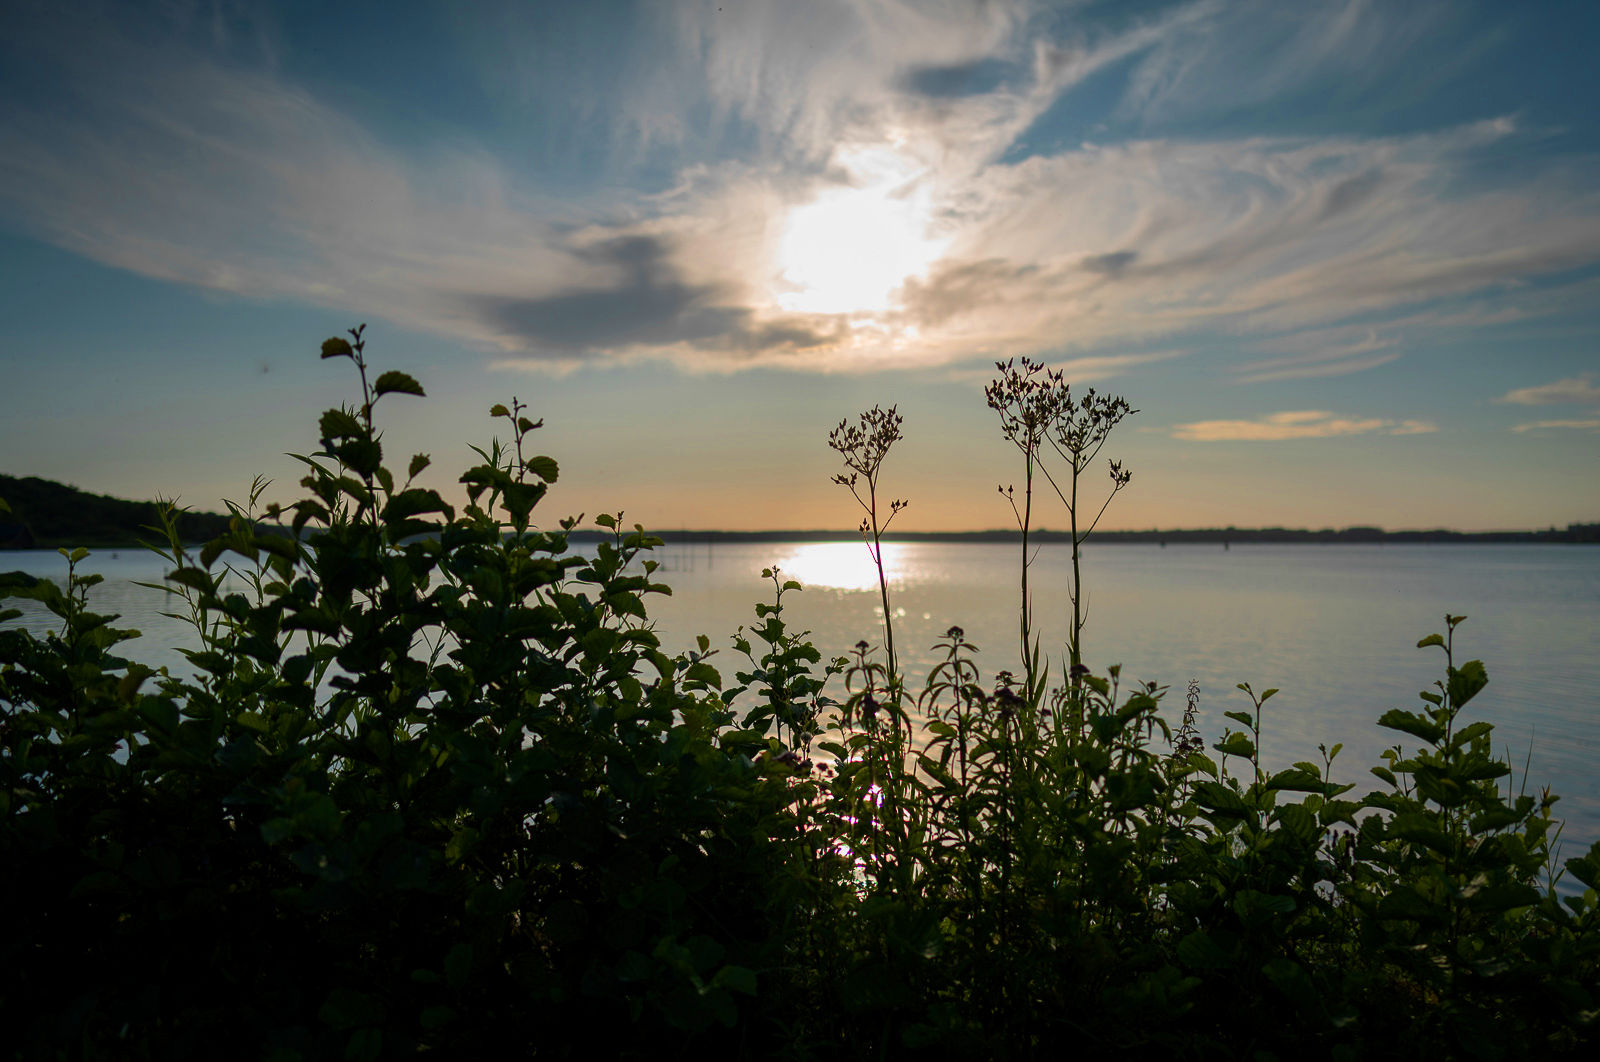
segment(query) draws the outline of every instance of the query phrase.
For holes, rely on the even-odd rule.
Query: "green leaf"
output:
[[[1380,919],[1408,921],[1436,925],[1443,924],[1449,921],[1449,910],[1421,896],[1411,887],[1403,885],[1395,888],[1383,896],[1378,905],[1377,914]]]
[[[1538,889],[1525,883],[1515,882],[1506,882],[1491,884],[1475,881],[1464,890],[1462,895],[1469,907],[1476,911],[1501,912],[1517,908],[1534,906],[1540,902],[1541,895]]]
[[[1443,647],[1445,643],[1441,635],[1433,633],[1418,641],[1417,647],[1422,648],[1435,645]]]
[[[1297,905],[1291,897],[1275,894],[1270,894],[1251,889],[1243,889],[1235,897],[1233,903],[1234,911],[1247,921],[1257,920],[1257,916],[1293,913]]]
[[[195,590],[202,593],[213,593],[216,588],[216,581],[206,572],[198,568],[179,568],[167,574],[165,578],[169,581]]]
[[[151,697],[142,699],[138,707],[138,714],[158,733],[169,734],[176,730],[179,722],[179,713],[177,707],[170,701]]]
[[[420,453],[413,456],[410,462],[408,470],[408,478],[413,478],[426,468],[431,462],[429,455]]]
[[[270,725],[265,717],[254,711],[241,711],[235,716],[235,720],[239,725],[261,733],[270,733]]]
[[[1434,816],[1420,813],[1407,813],[1394,816],[1388,824],[1389,835],[1421,845],[1441,855],[1451,855],[1457,848],[1456,839],[1439,826],[1438,821]]]
[[[1493,731],[1493,724],[1486,721],[1479,721],[1469,725],[1451,736],[1450,747],[1458,748],[1468,746],[1477,739],[1487,735]]]
[[[1318,774],[1297,768],[1290,768],[1273,775],[1267,782],[1267,788],[1271,789],[1310,792],[1323,792],[1325,784]]]
[[[1392,709],[1381,716],[1378,722],[1380,726],[1410,734],[1417,737],[1430,744],[1435,744],[1443,738],[1445,731],[1443,726],[1419,715],[1398,709]]]
[[[333,337],[324,341],[321,348],[321,359],[327,359],[337,357],[348,357],[353,358],[354,352],[352,347],[348,340],[340,337]]]
[[[1196,930],[1185,937],[1177,945],[1177,956],[1184,964],[1194,969],[1205,970],[1223,969],[1233,965],[1234,956],[1219,946],[1213,938],[1203,930]]]
[[[365,434],[365,430],[359,421],[347,411],[338,409],[330,409],[324,412],[319,422],[319,428],[322,438],[329,441],[338,439],[359,437]]]
[[[1298,841],[1308,844],[1316,841],[1321,836],[1321,829],[1316,815],[1303,804],[1286,804],[1277,808],[1273,814],[1273,819],[1286,831]]]
[[[376,395],[395,393],[408,394],[425,398],[425,393],[419,382],[413,377],[406,373],[394,370],[390,370],[381,374],[374,383],[374,391]]]
[[[1595,842],[1584,856],[1567,859],[1564,865],[1567,872],[1590,889],[1600,890],[1600,842]]]
[[[712,982],[714,986],[726,988],[750,996],[756,996],[758,990],[757,977],[754,971],[742,966],[729,965],[721,968],[717,973]]]
[[[1453,706],[1460,708],[1467,703],[1486,686],[1488,681],[1484,665],[1479,661],[1474,660],[1467,662],[1457,669],[1452,669],[1449,674],[1448,689]]]
[[[350,469],[361,475],[372,475],[382,463],[382,450],[380,444],[368,438],[356,438],[345,442],[333,448],[333,454]]]
[[[1235,732],[1227,735],[1222,741],[1215,744],[1214,749],[1227,755],[1234,755],[1249,759],[1254,757],[1257,749],[1248,736],[1242,733]]]
[[[685,681],[703,683],[715,689],[720,689],[722,684],[719,672],[710,664],[703,661],[696,661],[689,666],[684,675]]]
[[[0,573],[0,598],[9,597],[19,597],[43,602],[58,601],[63,597],[61,589],[51,580],[36,577],[21,571]]]
[[[299,544],[295,539],[279,535],[257,535],[251,540],[255,546],[263,551],[292,562],[298,558]]]
[[[1195,787],[1195,800],[1201,807],[1227,816],[1240,817],[1246,814],[1246,806],[1240,796],[1229,787],[1218,782],[1206,780],[1198,782]]]
[[[385,521],[393,522],[405,519],[424,513],[445,511],[448,507],[441,497],[432,489],[412,488],[392,496],[383,508],[383,517]]]
[[[556,482],[559,472],[559,466],[555,460],[547,456],[537,456],[526,461],[526,468],[541,479],[548,483]]]

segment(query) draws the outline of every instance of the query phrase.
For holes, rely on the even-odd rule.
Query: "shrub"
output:
[[[771,570],[774,598],[736,638],[737,684],[725,685],[709,644],[669,657],[647,622],[658,540],[602,514],[612,537],[586,553],[570,548],[571,519],[541,530],[531,518],[560,469],[526,449],[537,427],[517,402],[490,410],[510,431],[461,476],[468,502],[460,511],[414,481],[429,459],[412,457],[403,480],[386,463],[377,407],[423,388],[404,373],[369,374],[361,328],[322,347],[358,370],[359,403],[324,413],[299,502],[258,512],[259,484],[224,534],[192,553],[168,515],[161,551],[195,634],[191,675],[152,669],[119,655],[134,633],[91,611],[82,551],[66,552],[67,584],[0,575],[0,595],[35,599],[61,619],[59,632],[0,631],[0,900],[5,906],[3,1019],[19,1057],[391,1058],[430,1048],[454,1053],[877,1057],[914,1051],[1022,1058],[1077,1049],[1142,1057],[1353,1056],[1424,1050],[1465,1058],[1578,1054],[1593,1038],[1600,945],[1600,845],[1565,867],[1589,891],[1559,899],[1549,878],[1553,798],[1503,793],[1486,726],[1459,715],[1487,678],[1480,663],[1454,664],[1453,631],[1422,640],[1446,652],[1445,676],[1415,713],[1391,711],[1379,723],[1423,743],[1374,770],[1388,788],[1360,799],[1331,778],[1334,756],[1269,772],[1258,753],[1266,690],[1206,754],[1188,730],[1168,749],[1158,689],[1072,668],[1066,686],[1046,694],[1039,665],[985,682],[958,627],[917,698],[867,644],[832,662],[785,622],[783,596],[800,588]],[[847,680],[843,701],[826,695],[834,675]]]

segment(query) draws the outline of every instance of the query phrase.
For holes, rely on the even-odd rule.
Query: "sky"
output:
[[[883,464],[883,491],[910,501],[893,526],[907,530],[997,529],[1013,521],[997,486],[1022,483],[1023,465],[982,396],[997,360],[1030,357],[1135,407],[1104,449],[1134,474],[1101,523],[1109,528],[1256,526],[1518,529],[1600,520],[1600,4],[1588,2],[941,2],[937,0],[680,0],[662,3],[9,1],[0,48],[0,471],[214,510],[266,476],[265,500],[291,501],[322,410],[359,395],[352,366],[317,358],[322,340],[364,322],[371,364],[417,376],[429,397],[385,397],[376,414],[392,464],[429,452],[423,483],[461,501],[458,477],[497,433],[487,409],[516,396],[543,423],[532,443],[562,467],[537,519],[619,511],[650,528],[851,528],[859,517],[827,433],[872,405],[897,406],[905,434]],[[1034,525],[1063,527],[1065,510],[1047,499]],[[1097,466],[1085,494],[1110,486]]]

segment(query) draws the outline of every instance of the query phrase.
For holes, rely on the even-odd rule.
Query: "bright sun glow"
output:
[[[777,563],[783,577],[797,580],[806,587],[861,591],[878,589],[878,573],[864,544],[859,542],[835,542],[800,545]],[[885,572],[892,584],[901,576],[905,551],[903,544],[885,543],[882,547]]]
[[[922,273],[942,252],[947,241],[929,236],[930,207],[926,189],[915,182],[920,172],[904,157],[886,148],[841,153],[839,162],[853,179],[850,187],[832,189],[790,212],[777,252],[784,282],[794,288],[777,296],[780,306],[791,311],[819,313],[873,312],[888,309],[891,295],[908,277]]]

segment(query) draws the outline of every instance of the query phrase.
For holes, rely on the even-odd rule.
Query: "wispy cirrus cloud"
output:
[[[1248,383],[1345,375],[1392,362],[1400,357],[1399,338],[1393,334],[1380,336],[1377,329],[1368,327],[1358,339],[1342,335],[1349,330],[1314,330],[1283,338],[1270,345],[1280,350],[1300,349],[1306,352],[1254,360],[1238,367],[1240,383]]]
[[[704,369],[766,364],[823,371],[969,363],[992,352],[1077,356],[1086,374],[1140,363],[1107,351],[1144,343],[1161,350],[1186,330],[1226,331],[1260,356],[1235,368],[1244,383],[1328,377],[1385,366],[1434,326],[1415,310],[1429,300],[1489,291],[1600,261],[1600,186],[1592,162],[1547,169],[1533,163],[1488,185],[1471,179],[1479,154],[1507,150],[1523,133],[1507,118],[1399,135],[1155,136],[1106,143],[1038,141],[1038,123],[1098,74],[1132,63],[1121,108],[1154,121],[1223,86],[1244,102],[1347,70],[1346,54],[1378,66],[1443,8],[1412,18],[1354,3],[1317,7],[1314,31],[1257,6],[1201,1],[1110,24],[1060,13],[1047,19],[1028,4],[839,2],[822,12],[787,3],[681,4],[659,11],[667,46],[632,51],[614,129],[672,181],[646,193],[597,181],[592,191],[554,195],[523,177],[504,153],[464,133],[398,145],[271,60],[105,29],[34,40],[75,108],[24,101],[0,114],[0,204],[29,231],[92,259],[173,283],[367,312],[482,348],[503,365],[568,367],[599,359],[665,358]],[[911,262],[884,304],[824,313],[791,309],[795,276],[826,276],[882,249],[851,244],[848,232],[801,264],[785,248],[786,225],[798,209],[857,193],[887,204],[916,204],[902,236],[938,249],[927,262]],[[1253,79],[1240,80],[1256,52],[1285,57]],[[869,172],[852,161],[871,156],[892,163]],[[534,36],[504,43],[511,51],[542,45]]]
[[[1392,435],[1411,435],[1437,432],[1437,426],[1428,421],[1344,417],[1328,411],[1287,411],[1267,415],[1254,420],[1211,420],[1175,425],[1172,432],[1174,438],[1192,441],[1275,441],[1375,434]]]
[[[1515,425],[1511,430],[1517,433],[1525,433],[1531,431],[1556,430],[1577,430],[1600,431],[1600,418],[1591,418],[1587,419],[1568,419],[1546,420]]]
[[[1500,397],[1498,402],[1526,405],[1574,404],[1600,404],[1600,385],[1595,384],[1593,374],[1583,374],[1577,377],[1562,379],[1551,383],[1515,389]]]
[[[1268,0],[1207,4],[1203,15],[1162,38],[1139,63],[1120,107],[1125,115],[1149,122],[1169,121],[1198,114],[1268,105],[1320,84],[1335,84],[1346,94],[1368,90],[1392,77],[1397,67],[1405,70],[1413,92],[1456,71],[1460,62],[1440,61],[1420,71],[1411,59],[1420,43],[1448,28],[1454,14],[1446,4],[1375,5],[1358,0],[1300,4],[1291,9]],[[1254,62],[1240,63],[1241,56],[1251,56]]]

